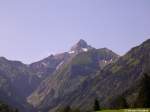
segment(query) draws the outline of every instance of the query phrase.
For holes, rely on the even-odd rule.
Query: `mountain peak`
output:
[[[77,42],[77,46],[78,45],[82,47],[87,47],[87,42],[85,40],[81,39]]]
[[[87,50],[91,49],[93,48],[89,45],[88,45],[86,41],[82,39],[81,39],[71,48],[70,53],[76,53],[84,51],[89,51]]]
[[[87,42],[85,40],[81,39],[72,47],[72,49],[77,48],[87,48],[88,46]]]

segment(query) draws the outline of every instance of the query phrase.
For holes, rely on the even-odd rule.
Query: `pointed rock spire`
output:
[[[82,39],[81,39],[71,48],[70,53],[75,53],[76,51],[76,53],[84,51],[86,52],[87,51],[90,49],[91,49],[93,48],[89,45],[88,45],[86,41]]]

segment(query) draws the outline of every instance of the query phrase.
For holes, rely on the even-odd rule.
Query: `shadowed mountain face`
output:
[[[18,61],[12,61],[8,60],[5,58],[1,57],[0,60],[0,94],[0,100],[7,102],[11,105],[15,106],[22,109],[22,108],[26,110],[26,107],[22,105],[28,105],[25,98],[36,88],[40,81],[36,75],[28,68],[28,66]]]
[[[62,62],[71,56],[67,53],[60,53],[62,54],[52,55],[40,61],[30,64],[30,69],[42,80],[46,78],[47,76],[52,74],[58,67],[61,63]]]

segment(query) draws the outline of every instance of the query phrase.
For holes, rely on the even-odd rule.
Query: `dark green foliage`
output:
[[[80,109],[75,109],[73,110],[71,111],[73,112],[81,112]]]
[[[97,98],[94,100],[94,104],[93,109],[95,111],[99,111],[100,109],[100,107],[98,99]]]
[[[60,108],[55,112],[71,112],[71,107],[69,106],[65,106],[65,107]]]
[[[62,108],[61,108],[56,111],[57,112],[81,112],[80,109],[77,108],[73,109],[69,106],[67,106]]]
[[[140,89],[137,99],[135,102],[134,106],[136,107],[149,108],[150,108],[150,76],[147,75],[149,74],[144,74],[140,84],[140,88],[139,86]]]
[[[0,103],[0,112],[19,112],[18,109],[10,107],[9,105],[2,103]]]
[[[131,87],[125,92],[113,100],[110,99],[111,103],[110,101],[111,108],[129,108],[127,107],[132,108],[150,108],[150,99],[149,101],[150,97],[150,76],[147,74],[142,74],[142,75],[138,81]],[[126,100],[127,99],[129,100]]]
[[[64,112],[70,112],[71,110],[70,106],[66,106],[63,111]]]
[[[111,108],[120,109],[124,108],[128,108],[128,105],[126,100],[124,96],[121,95],[119,96],[112,101],[110,101],[111,107]]]

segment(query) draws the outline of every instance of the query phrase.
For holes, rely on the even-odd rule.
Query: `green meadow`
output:
[[[99,112],[150,112],[150,109],[120,109],[116,110],[110,109],[111,110],[106,110],[96,111]]]

